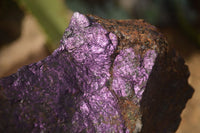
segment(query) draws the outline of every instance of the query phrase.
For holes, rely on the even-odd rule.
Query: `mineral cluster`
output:
[[[69,132],[74,133],[85,132],[92,133],[96,132],[101,133],[136,133],[140,132],[149,133],[154,133],[175,132],[180,122],[180,114],[184,107],[188,99],[192,96],[193,90],[187,83],[187,79],[189,75],[188,69],[184,64],[184,60],[168,47],[167,43],[164,37],[159,33],[155,27],[141,20],[108,20],[92,15],[85,15],[75,12],[72,17],[69,27],[65,30],[60,47],[49,56],[43,60],[20,68],[16,74],[0,79],[0,132],[31,132],[35,133],[42,132]]]

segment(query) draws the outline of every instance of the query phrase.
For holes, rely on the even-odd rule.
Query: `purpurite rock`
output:
[[[141,20],[108,20],[90,15],[84,15],[76,12],[72,17],[69,27],[65,30],[60,47],[44,60],[22,67],[16,74],[0,79],[0,132],[70,132],[74,133],[79,132],[87,132],[91,133],[98,132],[107,132],[132,133],[143,132],[147,133],[154,132],[160,133],[171,132],[175,132],[180,122],[180,114],[184,107],[188,99],[192,96],[193,90],[187,83],[189,72],[182,59],[167,47],[167,43],[164,38],[155,27]]]

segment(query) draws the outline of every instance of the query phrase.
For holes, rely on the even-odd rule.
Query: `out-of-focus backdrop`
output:
[[[188,81],[195,90],[193,97],[188,102],[181,115],[182,119],[181,123],[176,133],[200,133],[200,14],[200,0],[1,0],[0,3],[0,77],[7,76],[17,71],[17,69],[23,66],[40,60],[51,54],[51,52],[59,46],[59,42],[65,29],[68,25],[73,12],[78,11],[85,14],[94,14],[103,18],[122,19],[143,19],[159,28],[162,33],[166,36],[170,46],[174,47],[184,58],[189,68],[191,75]]]

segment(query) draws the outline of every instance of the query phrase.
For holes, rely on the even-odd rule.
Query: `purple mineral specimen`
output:
[[[5,78],[0,81],[0,84],[3,89],[3,93],[7,100],[8,107],[4,109],[7,115],[6,118],[9,122],[0,123],[5,127],[12,125],[13,127],[5,130],[17,131],[46,132],[66,132],[64,131],[73,132],[80,132],[84,131],[91,132],[122,132],[125,128],[119,112],[118,110],[117,101],[111,93],[105,83],[110,81],[110,76],[109,70],[111,66],[111,62],[110,58],[117,46],[117,38],[114,34],[107,31],[98,23],[89,22],[89,18],[77,12],[72,16],[72,18],[69,26],[66,30],[61,41],[61,46],[53,52],[53,54],[42,61],[21,68],[17,73]]]
[[[31,132],[35,133],[42,132],[73,132],[71,133],[86,132],[92,133],[96,132],[101,133],[120,132],[118,133],[140,132],[142,128],[142,116],[140,108],[140,103],[147,85],[148,80],[152,70],[158,54],[157,47],[145,50],[140,55],[135,44],[135,48],[128,46],[123,46],[123,42],[120,39],[121,34],[117,34],[108,30],[92,17],[75,12],[72,17],[69,27],[65,31],[59,48],[55,50],[52,54],[45,59],[36,63],[25,66],[18,70],[18,72],[8,77],[0,79],[0,132]],[[136,21],[135,27],[140,33],[140,31]],[[123,24],[127,25],[132,21],[128,21]],[[105,24],[110,23],[113,21],[105,21]],[[149,29],[152,29],[152,26],[146,25]],[[131,37],[127,36],[123,38],[129,39]]]

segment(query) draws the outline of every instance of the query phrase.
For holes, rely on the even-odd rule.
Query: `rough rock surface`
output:
[[[188,69],[184,64],[184,60],[178,56],[175,52],[169,49],[164,37],[159,33],[155,27],[141,20],[108,20],[90,15],[84,15],[76,12],[72,17],[69,27],[66,29],[61,42],[61,46],[45,59],[39,62],[25,66],[16,73],[0,80],[0,132],[103,132],[108,132],[133,133],[142,132],[146,133],[153,132],[175,132],[180,122],[180,114],[184,107],[188,99],[192,96],[193,90],[187,83],[187,79],[189,75]]]

